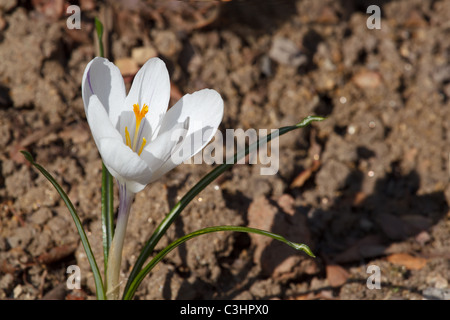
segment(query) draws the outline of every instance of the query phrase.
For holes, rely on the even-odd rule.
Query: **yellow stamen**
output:
[[[137,138],[140,126],[142,120],[145,116],[148,111],[148,106],[145,104],[144,104],[142,109],[140,110],[139,104],[134,104],[133,106],[133,110],[135,114],[136,120],[135,135],[134,135],[132,151],[136,149]]]
[[[136,147],[138,136],[139,131],[142,120],[145,116],[147,113],[149,109],[148,105],[144,104],[142,109],[139,108],[139,104],[135,104],[133,105],[133,109],[136,119],[136,121],[135,132],[133,140],[133,144],[131,144],[131,140],[129,132],[127,127],[125,127],[125,133],[126,145],[135,152],[136,152]],[[146,139],[144,138],[143,137],[143,141],[139,149],[138,156],[142,153],[143,149],[146,144]]]
[[[147,139],[143,138],[143,141],[139,150],[138,154],[140,157],[141,152],[142,154],[143,149],[146,144],[146,140]]]
[[[139,127],[141,121],[145,116],[148,111],[149,107],[145,104],[143,106],[142,110],[140,110],[139,104],[134,104],[133,106],[133,110],[135,114],[136,120],[136,127]]]
[[[127,127],[125,127],[125,131],[126,145],[132,149],[131,145],[131,141],[129,133]]]

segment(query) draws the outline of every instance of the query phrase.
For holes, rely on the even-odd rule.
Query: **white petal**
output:
[[[142,190],[150,180],[152,175],[152,171],[140,157],[127,146],[123,142],[122,135],[114,128],[108,117],[104,108],[96,95],[92,95],[88,104],[88,112],[87,117],[90,128],[103,161],[112,175],[122,183],[127,183],[127,187],[134,192],[138,189]]]
[[[136,193],[143,189],[150,181],[152,176],[152,171],[140,157],[121,141],[109,138],[104,138],[99,140],[99,150],[102,156],[103,161],[110,172],[119,182],[127,184],[127,190]]]
[[[171,156],[174,151],[184,140],[188,131],[188,120],[184,123],[180,123],[175,126],[172,131],[167,131],[161,134],[154,140],[147,144],[140,155],[141,157],[153,171],[158,170]]]
[[[91,132],[96,143],[102,138],[109,138],[116,139],[120,141],[123,141],[122,137],[118,131],[114,127],[109,118],[106,110],[102,103],[99,99],[97,95],[91,95],[87,104],[87,110],[86,112],[87,120],[91,130]]]
[[[152,58],[146,62],[138,72],[135,77],[129,93],[125,100],[125,107],[132,111],[133,104],[138,103],[141,109],[145,103],[149,108],[146,118],[150,127],[145,130],[151,129],[148,137],[152,136],[156,137],[155,133],[157,132],[160,123],[163,116],[167,110],[170,97],[170,80],[168,72],[164,62],[158,58]]]
[[[92,95],[97,95],[100,101],[104,107],[110,119],[114,126],[116,125],[119,115],[123,110],[126,93],[123,79],[119,69],[111,62],[104,58],[96,57],[88,64],[83,75],[82,86],[82,93],[86,114],[89,100]]]
[[[184,123],[189,117],[189,127],[187,135],[182,143],[172,155],[158,170],[153,172],[152,182],[181,163],[185,160],[190,158],[206,146],[215,134],[223,118],[223,101],[220,95],[216,91],[209,89],[205,89],[183,96],[166,114],[160,127],[159,135],[169,132],[179,123]]]

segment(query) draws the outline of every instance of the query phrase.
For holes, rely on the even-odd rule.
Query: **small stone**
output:
[[[427,284],[431,285],[435,288],[440,289],[444,289],[448,287],[448,280],[439,274],[435,275],[436,274],[430,274],[432,275],[427,276],[426,281]]]
[[[133,59],[128,57],[124,57],[126,58],[120,58],[115,61],[116,66],[118,67],[120,71],[123,76],[128,76],[133,75],[137,73],[139,69],[138,63]]]
[[[8,273],[7,273],[3,275],[0,280],[0,289],[7,290],[7,291],[11,290],[12,287],[14,283],[14,278],[12,274]]]
[[[330,7],[327,6],[322,9],[322,10],[316,21],[319,23],[324,24],[334,24],[339,22],[339,19],[336,14],[335,11],[330,8]]]
[[[33,230],[29,228],[25,227],[20,227],[16,229],[15,229],[12,236],[8,237],[7,240],[9,244],[12,248],[21,247],[21,248],[25,248],[31,240],[33,236]]]
[[[289,39],[280,37],[276,37],[273,42],[271,48],[269,52],[269,57],[273,60],[281,64],[288,65],[295,67],[298,67],[307,62],[307,58],[298,47],[294,42]]]
[[[178,39],[175,33],[166,29],[165,31],[159,31],[153,33],[155,47],[157,48],[158,52],[167,57],[174,57],[178,55],[182,48],[181,42]]]
[[[88,11],[95,10],[95,1],[93,0],[80,0],[80,5],[82,10],[84,11]]]
[[[450,289],[426,288],[422,293],[425,299],[434,300],[450,300]]]
[[[3,31],[6,27],[7,24],[5,19],[3,15],[4,14],[0,14],[0,31]]]
[[[131,54],[132,58],[138,65],[142,65],[146,63],[149,59],[157,56],[158,54],[157,50],[155,48],[148,46],[144,46],[146,47],[139,47],[133,48]]]
[[[38,225],[42,225],[49,220],[52,216],[52,214],[49,208],[45,207],[41,207],[34,213],[29,217],[29,221],[33,223]]]
[[[37,11],[42,14],[51,19],[56,20],[63,16],[64,12],[64,1],[62,0],[54,0],[50,1],[42,0],[32,0],[32,4],[36,10]]]
[[[378,72],[366,70],[363,70],[354,75],[353,79],[352,79],[357,86],[364,89],[374,88],[378,87],[381,83],[381,76]]]
[[[18,0],[4,0],[0,2],[0,10],[4,12],[10,11],[11,9],[15,8],[18,4]]]
[[[22,294],[23,290],[22,286],[20,285],[19,285],[15,287],[13,291],[13,295],[15,299],[19,297]]]

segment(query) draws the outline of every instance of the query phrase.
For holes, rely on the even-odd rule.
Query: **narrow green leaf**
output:
[[[103,25],[100,20],[96,17],[95,20],[96,31],[98,39],[99,51],[99,55],[100,57],[104,57],[104,48],[102,39],[103,33]]]
[[[208,227],[188,234],[174,241],[157,254],[137,275],[133,280],[124,295],[124,300],[128,300],[132,299],[138,287],[147,274],[171,251],[186,241],[198,236],[210,233],[225,231],[242,232],[260,234],[258,235],[266,236],[286,244],[297,250],[303,251],[311,257],[315,257],[315,256],[307,245],[292,242],[279,235],[263,230],[240,226],[217,226],[215,227]]]
[[[253,144],[247,147],[244,152],[236,153],[231,161],[227,160],[225,163],[218,166],[206,175],[192,188],[184,196],[172,209],[156,229],[143,248],[129,276],[124,292],[127,292],[132,282],[152,253],[156,245],[159,241],[166,231],[179,215],[182,211],[202,190],[223,173],[229,169],[241,159],[260,146],[279,136],[296,129],[305,127],[314,121],[323,121],[325,118],[317,116],[308,116],[295,125],[280,128],[274,135],[270,134],[262,138]]]
[[[102,239],[103,243],[104,265],[104,271],[106,276],[109,251],[114,234],[114,184],[113,177],[102,162],[102,192],[101,196],[102,212]],[[104,58],[104,50],[102,38],[103,34],[103,25],[99,19],[95,17],[95,23],[97,36],[98,40],[99,50],[99,56]]]
[[[60,185],[56,181],[42,166],[35,162],[31,154],[26,151],[21,151],[21,152],[29,162],[41,172],[51,183],[55,188],[63,200],[67,207],[74,221],[89,262],[93,272],[96,288],[97,300],[105,300],[105,294],[103,286],[101,274],[100,273],[93,253],[91,249],[90,244],[78,215],[72,203],[67,195]]]

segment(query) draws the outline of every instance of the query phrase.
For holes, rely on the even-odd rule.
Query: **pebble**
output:
[[[129,75],[133,75],[137,73],[139,69],[138,63],[133,59],[128,57],[124,57],[126,58],[122,58],[116,59],[115,64],[119,69],[121,72],[122,76]]]
[[[307,58],[298,47],[294,42],[289,39],[280,37],[276,37],[273,42],[271,48],[269,52],[269,57],[273,60],[281,64],[287,65],[295,67],[299,67],[307,62]]]
[[[19,296],[20,296],[23,291],[23,289],[21,285],[19,285],[15,287],[13,291],[13,295],[16,300]]]
[[[450,290],[449,288],[445,289],[433,288],[430,287],[423,290],[422,295],[423,295],[425,299],[432,300],[450,300]]]
[[[172,31],[168,30],[163,31],[153,32],[154,43],[159,53],[167,57],[174,57],[180,52],[182,48],[182,44],[178,39],[176,34]]]
[[[12,287],[14,283],[14,278],[12,274],[8,273],[7,273],[3,275],[0,280],[0,289],[6,290],[9,291]]]
[[[352,80],[359,87],[365,89],[374,88],[378,87],[381,83],[381,77],[379,73],[374,71],[365,70],[359,72],[355,74]]]
[[[156,49],[150,46],[147,46],[143,47],[139,47],[133,48],[131,54],[132,58],[138,65],[142,65],[146,62],[151,58],[155,57],[159,54],[158,53]]]

